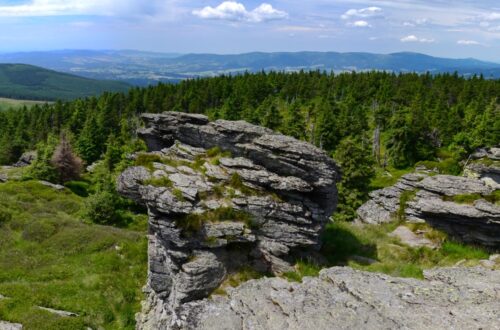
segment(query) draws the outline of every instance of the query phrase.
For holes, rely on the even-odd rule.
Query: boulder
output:
[[[175,321],[160,328],[144,327],[150,329],[203,329],[207,330],[270,329],[452,329],[498,329],[498,311],[500,307],[500,271],[490,270],[483,268],[455,268],[433,269],[424,272],[424,280],[391,277],[386,275],[357,271],[350,268],[337,267],[323,270],[317,278],[304,278],[302,283],[291,283],[279,278],[274,278],[249,281],[229,292],[227,296],[217,296],[183,305],[178,312],[179,316]]]
[[[390,234],[390,236],[398,238],[402,243],[409,246],[414,248],[427,247],[433,249],[437,248],[439,246],[421,234],[415,233],[406,226],[400,226]]]
[[[22,330],[23,328],[22,324],[6,322],[7,321],[1,321],[0,319],[0,330]]]
[[[446,232],[457,239],[469,243],[479,244],[490,247],[496,248],[500,247],[500,207],[480,197],[487,196],[493,193],[495,189],[484,181],[476,178],[445,175],[426,176],[418,175],[418,180],[413,174],[405,176],[394,186],[375,191],[370,194],[371,199],[357,210],[359,223],[377,224],[393,221],[401,207],[400,202],[401,195],[406,191],[414,191],[412,199],[403,206],[404,214],[407,220],[411,222],[426,222],[432,226]],[[461,195],[478,196],[477,200],[463,204],[453,201],[456,197]]]
[[[485,149],[480,149],[471,156],[471,160],[468,161],[465,167],[464,171],[464,175],[475,179],[479,179],[483,181],[494,189],[500,189],[500,148],[489,148]]]
[[[13,166],[16,167],[25,167],[30,165],[36,160],[37,156],[37,152],[35,151],[29,151],[24,153],[23,153],[19,159]]]
[[[160,329],[176,323],[182,316],[177,312],[186,304],[208,297],[230,275],[248,267],[264,272],[279,274],[293,270],[294,256],[300,252],[319,249],[321,233],[335,208],[337,199],[336,183],[339,178],[339,170],[331,158],[314,146],[245,122],[220,121],[210,122],[205,116],[171,112],[160,114],[146,114],[142,116],[147,126],[138,132],[148,145],[150,153],[134,155],[139,166],[130,167],[121,174],[117,182],[118,192],[148,207],[149,216],[149,269],[146,290],[148,297],[138,318],[138,327]]]

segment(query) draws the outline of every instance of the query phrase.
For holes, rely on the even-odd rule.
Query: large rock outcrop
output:
[[[186,304],[180,308],[178,327],[184,329],[227,330],[252,329],[256,330],[279,329],[300,330],[369,329],[500,329],[498,321],[500,306],[500,271],[494,271],[481,268],[450,268],[429,270],[424,273],[425,280],[396,278],[385,275],[358,271],[346,267],[325,269],[316,278],[304,278],[303,283],[290,283],[283,279],[277,278],[250,281],[231,291],[227,297],[219,296]]]
[[[324,152],[311,145],[244,122],[218,121],[210,122],[205,116],[171,112],[142,115],[146,125],[139,133],[147,143],[151,153],[135,155],[137,166],[128,169],[118,178],[118,190],[125,196],[147,206],[149,214],[149,274],[146,289],[148,297],[138,321],[138,328],[153,329],[182,328],[182,318],[180,312],[187,303],[208,297],[228,275],[248,266],[262,273],[277,274],[292,270],[293,255],[319,248],[321,232],[336,206],[337,192],[335,184],[339,176],[337,166]]]
[[[395,219],[397,213],[403,213],[406,219],[411,222],[425,222],[448,233],[457,239],[468,243],[481,244],[489,247],[500,248],[500,207],[496,204],[485,199],[496,190],[491,184],[478,178],[472,178],[444,175],[427,176],[426,174],[409,174],[402,177],[398,183],[394,186],[372,192],[369,201],[360,207],[357,212],[360,221],[364,223],[375,224],[390,222]],[[406,205],[401,205],[402,201]]]

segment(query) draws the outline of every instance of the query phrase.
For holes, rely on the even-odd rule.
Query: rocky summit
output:
[[[147,126],[138,133],[146,141],[150,152],[133,156],[137,165],[126,170],[118,179],[118,189],[121,194],[147,206],[149,215],[149,270],[146,290],[148,297],[138,318],[138,328],[151,329],[185,328],[184,314],[189,303],[206,298],[221,285],[228,275],[250,268],[255,272],[279,274],[293,270],[292,263],[299,253],[320,248],[320,235],[336,206],[337,196],[336,183],[339,179],[339,171],[332,159],[319,149],[309,144],[242,121],[210,121],[204,116],[173,112],[142,115]]]
[[[306,330],[358,329],[499,329],[498,312],[500,305],[500,271],[487,270],[483,268],[447,268],[424,271],[425,280],[396,278],[385,275],[359,271],[346,267],[336,267],[321,271],[319,277],[305,277],[301,283],[291,283],[283,279],[277,278],[250,281],[231,291],[227,297],[216,297],[186,304],[180,311],[183,329],[230,330],[251,329],[260,330],[275,329]]]

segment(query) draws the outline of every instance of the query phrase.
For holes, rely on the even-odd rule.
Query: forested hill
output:
[[[356,209],[366,200],[368,193],[374,186],[370,183],[375,171],[408,172],[418,162],[425,161],[427,166],[439,168],[442,173],[457,174],[461,172],[464,161],[476,147],[497,145],[500,140],[500,81],[477,78],[467,79],[454,75],[432,75],[372,73],[331,75],[318,72],[302,73],[263,73],[190,80],[177,84],[163,84],[147,88],[133,88],[127,93],[106,93],[99,97],[37,106],[23,111],[13,110],[0,112],[0,164],[12,164],[24,150],[37,149],[40,156],[32,171],[32,177],[48,180],[53,172],[51,158],[57,144],[59,134],[65,131],[78,155],[88,164],[102,159],[108,173],[100,173],[100,178],[112,178],[131,152],[143,150],[144,146],[134,135],[141,122],[138,115],[144,112],[159,112],[170,110],[207,114],[210,118],[243,119],[313,143],[329,152],[341,166],[344,176],[339,186],[340,196],[337,216],[341,219],[353,219]],[[110,196],[116,194],[111,179],[104,179]]]
[[[147,88],[132,88],[129,93],[106,93],[98,98],[90,98],[64,103],[58,102],[52,105],[37,106],[21,113],[15,111],[0,113],[0,131],[1,161],[6,164],[19,156],[19,150],[32,149],[50,134],[57,134],[62,130],[68,130],[74,135],[73,142],[87,163],[97,160],[106,149],[106,142],[110,135],[121,136],[124,141],[130,139],[139,121],[137,115],[144,112],[160,112],[169,110],[208,114],[212,118],[241,119],[277,130],[289,135],[312,142],[332,153],[343,140],[350,137],[360,141],[370,142],[375,127],[380,130],[382,154],[386,151],[387,162],[396,166],[408,166],[420,160],[435,159],[440,148],[452,148],[465,153],[478,146],[491,145],[500,142],[499,111],[500,81],[479,78],[465,79],[455,75],[432,75],[372,73],[330,75],[317,72],[305,73],[265,73],[190,80],[175,85],[165,84]]]
[[[38,100],[51,101],[60,99],[63,100],[70,100],[83,97],[96,96],[108,91],[113,92],[126,92],[130,86],[126,83],[111,81],[105,81],[95,80],[49,70],[29,65],[19,64],[0,64],[0,97],[20,99]]]
[[[296,72],[302,70],[319,70],[329,72],[343,72],[375,70],[392,72],[441,73],[452,73],[456,71],[461,75],[468,77],[481,74],[488,79],[500,77],[500,64],[468,58],[460,59],[440,58],[417,53],[404,52],[389,54],[380,54],[353,52],[348,53],[330,52],[285,52],[269,53],[259,52],[223,55],[213,54],[169,54],[133,51],[66,50],[62,51],[33,52],[0,54],[0,63],[24,63],[52,69],[58,71],[72,73],[91,78],[119,80],[138,85],[153,83],[160,81],[177,82],[188,78],[216,76],[221,74],[249,72],[272,71]]]

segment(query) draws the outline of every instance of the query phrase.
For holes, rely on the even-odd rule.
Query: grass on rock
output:
[[[419,225],[418,229],[428,230],[430,239],[443,241],[441,248],[434,250],[426,247],[418,248],[412,248],[403,244],[396,238],[389,236],[401,223],[397,221],[392,223],[379,225],[360,225],[342,222],[328,224],[324,234],[324,245],[321,252],[328,260],[329,265],[347,265],[360,270],[385,273],[393,276],[423,278],[423,270],[435,267],[447,267],[452,266],[464,260],[466,265],[476,265],[480,260],[488,259],[489,253],[484,249],[459,243],[446,238],[446,235],[430,228],[422,228],[426,225]],[[373,263],[362,262],[371,259]]]

